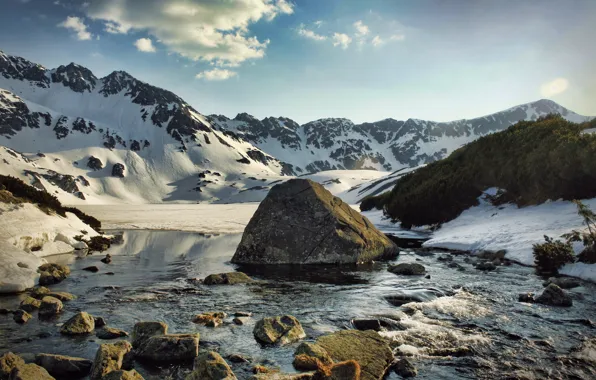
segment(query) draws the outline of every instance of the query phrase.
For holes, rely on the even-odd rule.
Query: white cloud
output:
[[[306,29],[304,24],[301,24],[297,30],[297,32],[300,36],[317,41],[322,41],[327,39],[327,37],[322,35],[318,34],[312,30]]]
[[[156,50],[153,44],[151,39],[147,38],[139,38],[134,44],[139,51],[144,52],[155,52]]]
[[[360,38],[364,37],[370,33],[370,31],[369,27],[364,24],[361,20],[357,20],[353,25],[356,29],[356,31],[355,36]]]
[[[347,49],[352,41],[352,38],[347,35],[348,34],[338,33],[334,33],[332,37],[333,41],[333,46],[339,46],[343,49]]]
[[[374,37],[371,42],[374,47],[375,45],[375,47],[383,45],[386,42],[378,35]]]
[[[202,72],[196,75],[196,79],[202,79],[210,81],[219,81],[226,80],[233,77],[237,75],[236,72],[225,69],[214,68],[214,69]]]
[[[563,78],[557,78],[549,82],[545,83],[541,86],[541,92],[542,96],[546,97],[550,97],[564,92],[568,89],[569,83],[567,79]]]
[[[81,18],[74,16],[69,16],[61,23],[57,26],[69,29],[75,32],[78,40],[88,40],[92,39],[92,34],[88,31],[86,26]]]
[[[318,20],[314,22],[314,25],[318,28],[319,28],[323,25],[324,21],[320,20]]]
[[[401,34],[395,34],[390,37],[391,42],[392,41],[403,41],[405,39],[405,35]]]
[[[165,46],[169,51],[195,61],[209,61],[221,66],[236,66],[248,60],[262,58],[270,40],[262,40],[250,35],[249,26],[261,20],[271,20],[280,15],[293,13],[293,4],[286,0],[239,0],[217,1],[191,0],[182,1],[142,0],[94,0],[85,10],[88,16],[94,19],[103,21],[107,32],[112,33],[127,33],[131,31],[145,31]]]

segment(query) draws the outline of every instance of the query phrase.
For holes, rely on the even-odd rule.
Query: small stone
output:
[[[59,299],[49,296],[44,296],[41,301],[39,312],[39,317],[49,317],[54,316],[58,314],[62,311],[63,307],[63,303]]]
[[[88,334],[94,331],[95,327],[95,321],[92,316],[85,312],[79,312],[72,317],[66,322],[62,326],[60,330],[61,333],[67,335],[75,335]]]
[[[100,328],[106,326],[107,324],[104,318],[102,317],[97,317],[93,316],[94,321],[95,325],[96,328]]]
[[[32,317],[32,315],[21,309],[15,311],[13,315],[13,319],[16,323],[23,324],[28,322]]]
[[[19,356],[11,352],[8,352],[0,357],[0,379],[6,379],[14,368],[25,364],[25,361]]]
[[[388,270],[390,272],[399,275],[424,275],[426,272],[425,268],[423,265],[416,263],[403,263],[395,265],[389,265]]]
[[[227,317],[226,313],[222,312],[209,312],[196,315],[193,320],[194,323],[202,325],[209,327],[217,327],[223,323],[223,319]]]
[[[91,272],[95,273],[99,271],[99,268],[96,266],[89,266],[82,269],[82,270]]]
[[[233,320],[233,322],[237,325],[243,325],[247,323],[249,319],[248,317],[235,317]]]
[[[106,326],[102,328],[97,330],[96,331],[96,335],[98,338],[107,340],[110,339],[114,339],[128,336],[128,333],[122,330]]]
[[[280,316],[264,318],[257,322],[253,331],[254,338],[261,343],[268,344],[278,344],[282,345],[290,343],[306,337],[306,335],[299,321],[295,317],[288,315]]]
[[[483,271],[492,271],[496,269],[497,268],[495,264],[493,262],[485,261],[486,262],[481,262],[476,264],[476,269]]]
[[[369,330],[380,331],[381,329],[381,325],[379,320],[378,319],[374,319],[358,318],[359,319],[354,319],[351,321],[354,326],[357,330]]]
[[[111,255],[109,254],[107,254],[104,258],[100,260],[102,262],[106,264],[107,264],[111,263],[112,259],[111,260]]]
[[[26,298],[20,303],[19,308],[27,312],[32,312],[40,308],[41,303],[42,302],[30,296]]]
[[[519,294],[518,299],[519,302],[530,303],[534,303],[534,293],[521,293],[523,294]]]
[[[239,312],[235,312],[234,315],[236,317],[251,317],[253,313],[249,312],[237,311]]]
[[[397,363],[395,367],[395,372],[399,375],[404,378],[416,377],[418,373],[416,367],[407,359],[402,359],[397,362]]]

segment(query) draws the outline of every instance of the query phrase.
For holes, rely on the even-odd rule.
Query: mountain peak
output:
[[[75,63],[71,63],[66,66],[62,65],[55,69],[50,71],[51,75],[51,79],[53,83],[60,83],[76,92],[81,93],[85,91],[91,92],[95,88],[98,79],[89,69]]]

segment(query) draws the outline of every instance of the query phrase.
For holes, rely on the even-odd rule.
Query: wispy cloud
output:
[[[343,49],[347,49],[352,41],[352,38],[346,34],[342,33],[334,33],[332,37],[333,41],[333,46],[338,46],[342,48]]]
[[[57,26],[61,27],[72,30],[72,31],[76,32],[76,36],[78,40],[91,40],[93,36],[87,29],[87,27],[81,18],[74,16],[69,16],[61,23]]]
[[[356,30],[355,36],[359,38],[360,38],[364,37],[370,33],[370,31],[369,27],[364,24],[361,20],[357,20],[353,25]]]
[[[215,69],[204,71],[196,75],[196,79],[203,79],[209,81],[220,81],[229,79],[235,76],[238,76],[236,72],[226,69],[213,68]]]
[[[327,37],[323,35],[319,34],[318,34],[312,30],[306,28],[304,24],[301,24],[297,30],[297,32],[300,36],[317,41],[322,41],[327,39]]]
[[[152,52],[150,53],[156,52],[156,49],[153,44],[151,39],[147,38],[141,38],[137,40],[136,40],[134,44],[136,47],[138,51],[145,52]]]

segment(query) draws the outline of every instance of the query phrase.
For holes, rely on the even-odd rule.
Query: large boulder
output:
[[[307,336],[306,335],[299,321],[295,317],[288,315],[280,316],[264,318],[257,322],[254,328],[253,334],[256,340],[264,344],[277,344],[282,345],[291,343]]]
[[[91,371],[90,378],[92,380],[98,380],[103,378],[103,376],[113,371],[121,370],[125,355],[129,353],[132,349],[131,344],[125,341],[120,341],[113,344],[101,344],[97,352]]]
[[[377,333],[373,331],[344,330],[329,335],[323,336],[317,339],[317,344],[327,351],[332,359],[337,362],[354,360],[361,366],[361,380],[379,380],[383,378],[394,359],[392,351],[388,344],[388,342]]]
[[[147,321],[145,322],[140,322],[136,323],[133,329],[132,336],[132,344],[134,348],[140,347],[150,338],[154,336],[164,335],[167,334],[168,327],[166,323],[154,321]]]
[[[171,334],[154,336],[147,339],[139,348],[135,347],[134,353],[136,358],[144,359],[154,362],[178,362],[191,360],[198,356],[199,342],[199,333],[193,333],[191,334]]]
[[[6,379],[14,368],[25,364],[25,361],[19,356],[11,352],[8,352],[0,357],[0,379]]]
[[[94,331],[95,327],[95,321],[94,317],[85,312],[80,312],[76,314],[63,324],[60,330],[61,333],[67,335],[73,335],[88,334]]]
[[[284,183],[276,185],[271,189],[246,227],[241,241],[232,259],[232,263],[245,264],[346,264],[361,263],[396,257],[399,252],[397,246],[382,233],[365,217],[325,189],[322,185],[307,179],[293,179]]]
[[[195,359],[193,372],[185,378],[188,380],[235,380],[237,379],[230,367],[222,357],[217,352],[211,351],[204,351]]]
[[[206,285],[230,285],[248,283],[254,282],[249,276],[242,272],[228,272],[230,273],[212,274],[206,277],[203,282]]]
[[[546,305],[555,306],[569,307],[573,305],[572,298],[567,293],[554,283],[551,283],[546,287],[541,295],[535,298],[535,302]]]
[[[50,285],[58,283],[62,281],[67,278],[70,274],[70,267],[62,265],[53,263],[42,264],[38,269],[38,272],[40,272],[39,284],[43,286],[44,285]]]
[[[50,375],[44,368],[32,363],[33,364],[26,364],[18,366],[13,368],[7,380],[55,380],[55,378]]]
[[[80,378],[88,375],[94,362],[87,359],[66,356],[49,354],[42,354],[44,353],[36,355],[35,359],[35,363],[44,368],[53,376],[60,378]]]

